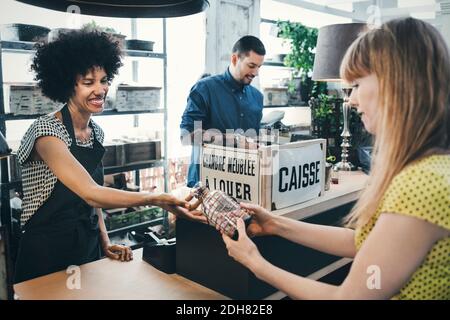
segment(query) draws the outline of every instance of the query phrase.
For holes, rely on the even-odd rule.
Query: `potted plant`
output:
[[[92,21],[83,25],[81,29],[83,30],[90,31],[96,30],[98,31],[105,32],[111,34],[112,38],[117,41],[118,41],[119,45],[123,48],[125,47],[125,40],[126,36],[121,34],[114,29],[115,28],[107,27],[103,27],[99,25],[93,20]]]
[[[290,41],[291,51],[284,59],[284,64],[289,67],[293,68],[292,78],[289,85],[289,89],[293,102],[297,102],[301,101],[305,104],[312,97],[316,97],[321,93],[325,93],[327,88],[326,83],[312,81],[311,74],[313,69],[315,53],[314,52],[316,45],[318,33],[318,29],[306,27],[302,24],[288,21],[277,21],[278,32],[277,36]]]
[[[343,127],[343,121],[341,109],[343,100],[333,95],[319,94],[317,98],[311,98],[309,104],[311,111],[311,129],[312,135],[318,138],[322,138],[327,140],[327,155],[334,156],[339,162],[341,158],[341,149],[340,145],[342,141],[341,134]],[[349,161],[358,167],[360,163],[357,153],[358,148],[372,145],[372,137],[365,129],[360,117],[355,109],[350,109],[349,126],[351,133],[351,147],[349,151]]]
[[[319,94],[318,97],[314,97],[310,99],[309,104],[311,111],[311,133],[318,138],[322,138],[327,140],[327,154],[337,156],[340,152],[339,146],[340,136],[340,119],[339,100],[336,96],[323,94]]]
[[[125,40],[126,36],[119,33],[114,29],[109,27],[102,27],[98,25],[95,21],[92,21],[83,25],[82,25],[81,29],[83,30],[90,31],[97,30],[97,31],[109,33],[114,40],[118,41],[119,45],[123,48],[125,47]],[[50,42],[55,40],[62,34],[68,33],[78,29],[64,28],[54,28],[56,29],[52,29],[48,35],[48,41]]]

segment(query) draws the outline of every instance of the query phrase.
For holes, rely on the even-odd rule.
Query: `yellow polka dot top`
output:
[[[374,226],[381,212],[396,213],[416,217],[450,230],[450,155],[433,155],[424,158],[408,166],[395,176],[385,193],[375,214],[366,225],[356,230],[355,235],[355,241],[358,251]],[[415,272],[406,284],[392,299],[450,299],[450,236],[437,242],[432,248],[421,265]]]

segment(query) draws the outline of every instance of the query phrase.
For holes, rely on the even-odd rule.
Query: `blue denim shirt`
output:
[[[263,102],[263,95],[254,87],[250,85],[243,85],[234,80],[228,68],[223,74],[209,77],[202,79],[195,84],[192,88],[189,95],[186,108],[182,116],[180,127],[183,131],[193,132],[194,128],[194,121],[202,121],[202,130],[216,129],[223,133],[228,129],[247,131],[249,129],[254,129],[258,133],[262,116]],[[199,154],[200,150],[199,146],[193,145],[191,157],[191,163],[188,174],[188,186],[191,187],[199,180]]]

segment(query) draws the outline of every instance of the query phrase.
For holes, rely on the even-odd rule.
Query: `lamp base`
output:
[[[347,161],[343,162],[343,161],[336,163],[334,167],[338,169],[340,171],[352,171],[356,170],[356,167],[351,163]]]

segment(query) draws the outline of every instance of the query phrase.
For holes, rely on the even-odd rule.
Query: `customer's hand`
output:
[[[124,261],[128,261],[133,260],[133,253],[130,247],[121,245],[113,244],[108,243],[110,244],[105,244],[102,246],[105,255],[110,258],[116,260]]]
[[[237,241],[232,240],[229,236],[222,232],[222,237],[228,251],[229,256],[230,256],[238,262],[245,266],[251,270],[260,263],[263,259],[256,246],[252,240],[247,236],[245,228],[245,224],[241,217],[237,221],[237,228],[239,235]]]
[[[248,213],[252,216],[251,222],[247,228],[247,233],[250,237],[254,236],[269,235],[275,234],[276,224],[276,216],[271,213],[265,209],[259,206],[254,204],[244,203],[240,203],[241,208],[246,209]]]

